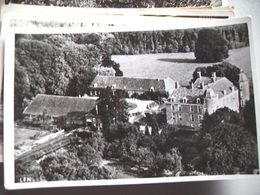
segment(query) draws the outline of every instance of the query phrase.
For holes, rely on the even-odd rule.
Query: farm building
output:
[[[210,114],[214,113],[217,109],[226,107],[234,111],[239,112],[240,108],[244,106],[245,101],[249,100],[249,85],[246,76],[242,71],[240,74],[239,85],[239,89],[229,80],[225,77],[217,77],[215,72],[212,75],[212,77],[207,77],[201,76],[200,72],[197,73],[197,78],[194,83],[189,86],[180,86],[173,91],[166,103],[166,109],[167,123],[170,124],[189,127],[196,129],[201,125],[201,120],[203,119],[203,115],[207,112]]]
[[[24,121],[33,124],[39,124],[41,125],[45,123],[53,124],[57,124],[58,120],[62,117],[66,119],[66,123],[70,124],[81,125],[96,121],[95,117],[97,113],[97,102],[96,98],[75,97],[61,96],[52,95],[38,94],[32,101],[25,109],[23,113],[24,115]]]
[[[96,76],[89,88],[88,95],[93,96],[97,96],[99,95],[101,90],[110,87],[115,90],[123,90],[127,92],[129,96],[130,97],[135,94],[139,94],[139,95],[146,92],[158,92],[164,94],[171,94],[173,90],[178,83],[177,83],[170,78],[162,79],[154,79],[134,78],[122,77],[100,76]]]

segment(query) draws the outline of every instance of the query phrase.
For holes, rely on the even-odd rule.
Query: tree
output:
[[[203,120],[203,126],[201,130],[197,141],[198,151],[200,151],[200,160],[197,164],[195,168],[208,174],[232,174],[238,171],[244,173],[252,173],[252,170],[258,168],[257,147],[256,140],[248,131],[244,129],[243,120],[241,123],[241,118],[238,113],[233,112],[226,108],[217,110],[213,115],[206,115]]]
[[[16,60],[15,74],[14,93],[14,117],[15,119],[19,119],[22,118],[22,111],[23,113],[24,106],[23,104],[26,97],[30,97],[30,84],[28,76],[25,68],[20,66]]]
[[[246,102],[245,106],[243,110],[243,114],[245,123],[245,129],[251,133],[255,139],[257,138],[256,133],[257,132],[256,129],[256,121],[255,110],[254,97],[255,96],[251,95],[250,100]]]
[[[98,104],[99,116],[103,125],[104,133],[105,137],[108,138],[109,134],[109,129],[112,124],[116,124],[120,122],[127,122],[128,120],[128,111],[127,113],[128,106],[127,102],[123,99],[125,97],[125,93],[121,91],[114,91],[109,87],[103,90],[102,89],[100,96],[98,100]]]
[[[198,37],[195,48],[195,53],[196,61],[201,63],[218,62],[228,57],[228,46],[227,42],[216,30],[212,29],[203,29],[199,31]]]

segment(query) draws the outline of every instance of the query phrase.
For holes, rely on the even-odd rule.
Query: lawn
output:
[[[120,64],[121,69],[126,77],[149,78],[155,78],[153,79],[170,77],[174,80],[178,81],[182,84],[187,84],[191,80],[193,71],[198,67],[205,66],[203,67],[212,65],[212,63],[196,63],[194,53],[190,52],[191,53],[170,53],[135,55],[116,55],[112,56],[112,60],[113,60]],[[251,78],[250,58],[249,51],[249,47],[231,50],[229,52],[230,57],[225,60],[236,66],[243,69],[249,78]]]

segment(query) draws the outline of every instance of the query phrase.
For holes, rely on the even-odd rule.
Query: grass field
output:
[[[193,71],[198,67],[205,66],[209,66],[213,63],[196,63],[194,53],[165,53],[163,54],[155,54],[133,55],[127,55],[129,56],[122,55],[118,55],[112,56],[112,60],[113,60],[120,64],[121,69],[126,77],[149,78],[155,78],[153,79],[170,77],[174,80],[178,81],[182,84],[187,84],[191,80]],[[243,69],[249,78],[251,78],[249,47],[244,48],[230,50],[229,54],[230,56],[225,60],[236,66]]]

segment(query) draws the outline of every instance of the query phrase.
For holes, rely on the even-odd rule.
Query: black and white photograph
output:
[[[10,0],[11,3],[19,4],[36,5],[50,6],[71,7],[78,7],[101,8],[157,8],[178,7],[189,7],[214,6],[219,7],[217,6],[222,6],[222,0]]]
[[[156,178],[162,179],[169,178],[189,178],[231,175],[259,175],[259,168],[257,144],[257,131],[253,75],[248,22],[238,23],[211,27],[164,30],[124,31],[54,34],[16,33],[14,39],[14,51],[13,74],[14,82],[13,91],[5,91],[5,98],[14,105],[5,105],[5,112],[8,116],[4,124],[8,127],[5,133],[14,136],[7,144],[13,146],[12,153],[6,154],[5,162],[13,166],[13,184],[38,184],[43,182],[47,185],[55,181],[113,181],[115,185],[126,180],[137,184],[141,179]],[[13,108],[13,115],[8,114],[9,108]],[[13,159],[12,165],[6,160]],[[11,70],[11,65],[5,73]]]

